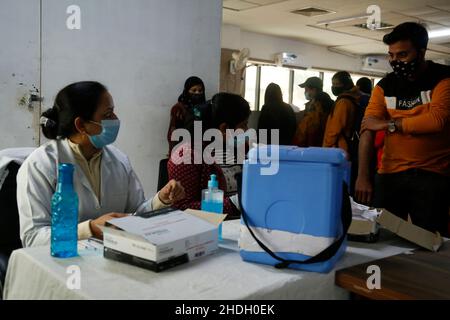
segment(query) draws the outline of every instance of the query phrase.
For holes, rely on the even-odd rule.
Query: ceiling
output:
[[[375,4],[381,8],[381,22],[394,26],[403,22],[412,21],[425,23],[430,31],[450,28],[450,0],[380,0],[376,1],[370,0],[317,0],[313,1],[305,0],[223,0],[223,23],[239,26],[243,30],[304,41],[310,43],[326,46],[335,51],[359,55],[376,54],[386,54],[386,47],[382,41],[383,35],[393,29],[377,30],[370,30],[366,28],[357,27],[354,25],[366,23],[368,6]],[[427,55],[428,59],[450,59],[450,36],[430,39],[429,49]],[[303,9],[310,7],[326,10],[332,12],[315,16],[306,16],[292,13],[292,11]],[[336,22],[330,21],[351,17],[361,17],[348,21]],[[329,22],[327,26],[324,22]]]

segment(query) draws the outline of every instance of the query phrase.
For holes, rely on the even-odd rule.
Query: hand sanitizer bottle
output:
[[[216,178],[216,175],[212,174],[208,183],[208,189],[202,190],[202,196],[201,209],[205,211],[218,213],[219,214],[223,214],[223,206],[224,192],[218,188],[218,182]],[[218,236],[220,242],[222,239],[222,224],[220,224],[218,231]]]

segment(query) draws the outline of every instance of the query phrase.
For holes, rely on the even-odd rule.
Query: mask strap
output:
[[[90,122],[96,124],[100,126],[102,126],[102,124],[101,123],[89,120],[88,122]]]

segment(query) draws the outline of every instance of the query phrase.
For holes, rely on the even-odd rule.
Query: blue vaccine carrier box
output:
[[[243,167],[241,205],[245,210],[248,224],[259,240],[279,257],[290,260],[305,261],[328,247],[344,233],[341,215],[343,197],[344,181],[348,184],[350,176],[350,163],[346,159],[343,150],[335,148],[300,148],[293,146],[279,146],[278,151],[267,146],[259,146],[250,150]],[[274,266],[281,262],[264,251],[249,232],[241,216],[241,227],[239,243],[241,257],[245,261],[265,264]],[[292,263],[288,268],[325,273],[329,272],[344,254],[347,244],[345,239],[334,255],[329,260],[308,264]],[[278,160],[273,157],[278,152]]]

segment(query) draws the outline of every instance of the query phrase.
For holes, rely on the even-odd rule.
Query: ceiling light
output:
[[[366,19],[370,17],[372,15],[370,15],[364,14],[366,15],[347,17],[330,20],[322,21],[316,23],[317,26],[333,24],[338,23],[351,21],[355,20]]]
[[[381,30],[390,29],[394,28],[394,25],[382,22],[381,22],[379,26],[380,27],[375,27],[375,30]],[[364,29],[370,29],[366,22],[362,24],[353,25],[356,27]]]
[[[443,37],[450,36],[450,29],[440,29],[442,30],[437,30],[429,31],[428,34],[430,39],[433,38]]]

